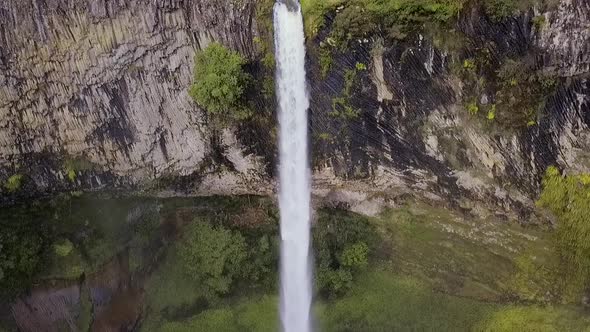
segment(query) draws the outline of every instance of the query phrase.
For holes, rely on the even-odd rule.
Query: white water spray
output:
[[[284,332],[307,332],[311,330],[311,307],[312,297],[310,253],[310,173],[308,165],[307,111],[309,106],[309,101],[306,89],[305,64],[305,50],[302,13],[297,3],[287,5],[278,1],[274,7],[274,21],[277,70],[277,90],[279,109],[280,139],[280,192],[279,199],[281,226],[281,319]]]

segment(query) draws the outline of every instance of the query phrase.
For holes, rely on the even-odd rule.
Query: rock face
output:
[[[463,58],[473,57],[478,50],[487,49],[495,61],[527,57],[533,59],[535,69],[556,78],[558,89],[548,97],[537,121],[531,125],[506,130],[483,118],[470,115],[466,108],[465,85],[474,83],[461,81],[453,71],[453,67],[463,67],[463,63],[447,51],[434,46],[432,41],[419,33],[399,41],[384,41],[379,36],[353,41],[347,52],[334,52],[330,71],[323,77],[319,58],[313,58],[310,65],[312,97],[313,129],[316,139],[316,168],[321,171],[321,180],[326,184],[345,186],[343,179],[363,181],[363,191],[403,191],[418,192],[431,199],[449,202],[455,206],[484,217],[492,213],[510,218],[529,219],[540,188],[542,176],[549,165],[557,165],[567,173],[590,173],[590,86],[587,78],[590,52],[589,1],[567,1],[547,12],[538,14],[546,17],[541,29],[532,23],[533,11],[498,22],[488,19],[477,7],[463,14],[455,28],[473,44]],[[312,48],[318,49],[329,43],[330,22],[312,43]],[[342,97],[358,115],[350,117],[342,116]],[[490,104],[491,95],[486,91],[477,97],[478,104]],[[360,202],[352,200],[349,204],[356,207]]]
[[[26,0],[13,0],[0,3],[0,179],[17,173],[25,175],[29,186],[39,191],[68,186],[63,164],[69,159],[83,160],[98,172],[85,172],[81,169],[73,169],[80,175],[76,181],[81,188],[128,183],[134,184],[168,174],[188,175],[198,170],[205,176],[209,158],[222,143],[221,136],[235,145],[231,132],[220,134],[208,126],[204,112],[196,107],[187,94],[187,89],[191,82],[194,52],[215,39],[251,58],[255,56],[253,38],[257,32],[253,18],[255,9],[251,1],[184,1]],[[259,165],[230,151],[240,164],[240,171],[258,169]],[[228,187],[241,179],[233,177]]]
[[[102,187],[139,186],[161,178],[182,177],[192,191],[203,194],[272,192],[273,148],[255,146],[257,141],[273,141],[267,127],[216,130],[208,122],[207,116],[190,99],[186,91],[191,81],[194,52],[214,39],[242,53],[255,63],[263,56],[255,40],[261,35],[256,11],[261,2],[224,0],[147,1],[35,0],[10,0],[0,3],[0,182],[15,174],[24,174],[24,192],[41,192]],[[567,172],[590,172],[590,137],[589,84],[586,78],[590,67],[590,6],[588,0],[562,0],[557,7],[542,12],[532,10],[501,22],[494,22],[475,8],[462,14],[454,28],[477,43],[492,42],[494,55],[503,58],[528,56],[534,58],[536,69],[553,75],[559,82],[556,92],[547,99],[541,116],[535,125],[508,131],[498,130],[473,117],[464,108],[464,85],[451,71],[459,60],[418,32],[399,42],[376,34],[354,42],[349,50],[334,54],[331,68],[324,77],[320,68],[319,48],[329,32],[330,23],[308,44],[315,181],[318,195],[328,195],[331,189],[346,188],[364,191],[362,200],[370,200],[371,192],[398,191],[417,192],[433,200],[441,200],[483,216],[491,211],[512,217],[528,217],[540,188],[540,181],[547,166],[556,164]],[[334,109],[348,103],[359,115],[348,118],[332,114]],[[75,168],[75,180],[68,179],[68,160],[91,166]],[[357,71],[349,90],[345,91],[350,70]],[[545,17],[542,29],[533,23],[531,17]],[[483,93],[478,100],[484,105],[493,96]],[[5,202],[13,196],[4,191],[1,196]]]

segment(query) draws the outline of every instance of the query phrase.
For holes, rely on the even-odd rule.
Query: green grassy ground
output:
[[[566,307],[503,305],[454,296],[434,291],[427,285],[411,277],[397,275],[385,269],[374,269],[363,275],[347,295],[337,301],[316,303],[315,309],[319,330],[324,331],[491,331],[498,332],[507,331],[590,331],[590,317],[578,309],[571,307]],[[235,304],[205,311],[188,319],[164,323],[160,331],[277,331],[279,326],[277,309],[278,301],[277,296],[263,296],[239,300]]]
[[[496,220],[470,220],[445,209],[433,208],[418,201],[387,212],[372,220],[383,238],[383,243],[373,258],[369,268],[355,279],[352,289],[343,296],[333,300],[317,300],[314,310],[318,328],[322,331],[519,331],[590,331],[590,316],[579,307],[515,303],[506,300],[512,290],[510,286],[520,270],[515,261],[524,253],[534,251],[538,257],[551,256],[547,249],[547,234],[537,229],[524,229],[517,225],[501,224]],[[278,315],[278,298],[273,294],[254,293],[225,299],[202,310],[178,319],[160,320],[157,325],[145,325],[143,331],[277,331],[279,326]],[[175,279],[173,265],[162,270],[168,276],[161,276],[160,288],[179,293],[199,294]],[[161,307],[172,306],[187,295],[166,296],[157,293],[150,302],[158,300]],[[527,288],[530,284],[540,281],[526,278]]]

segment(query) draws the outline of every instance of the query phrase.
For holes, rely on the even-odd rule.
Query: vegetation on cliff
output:
[[[189,93],[194,100],[210,114],[225,119],[231,119],[238,120],[248,118],[251,114],[250,110],[244,104],[243,97],[250,78],[243,68],[246,62],[243,56],[237,52],[228,49],[219,43],[213,42],[207,46],[204,50],[198,52],[195,57],[194,76],[194,82],[190,88]]]

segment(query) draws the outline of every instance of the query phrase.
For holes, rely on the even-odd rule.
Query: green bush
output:
[[[247,256],[247,249],[244,237],[240,233],[229,230],[219,226],[215,227],[206,222],[199,220],[195,220],[186,233],[184,241],[180,249],[180,254],[186,273],[198,281],[215,293],[224,294],[229,292],[235,278],[240,275],[243,268],[243,264]]]
[[[15,174],[15,175],[10,176],[4,186],[10,193],[18,191],[21,188],[23,180],[23,176],[19,174]]]
[[[218,43],[215,42],[210,44],[203,50],[198,52],[195,57],[194,77],[194,81],[190,88],[189,93],[196,103],[205,109],[209,114],[236,119],[243,119],[250,116],[250,112],[244,105],[242,99],[249,80],[249,75],[243,71],[243,67],[245,60],[243,56],[236,52],[230,50]]]
[[[316,285],[319,292],[326,297],[334,297],[344,294],[352,285],[356,273],[365,269],[368,263],[368,258],[374,244],[378,242],[374,226],[364,217],[348,212],[336,210],[322,210],[319,214],[319,218],[313,230],[313,247],[315,251],[316,265]]]
[[[15,296],[29,287],[33,279],[40,270],[45,261],[41,254],[43,250],[43,239],[32,230],[24,232],[12,229],[0,231],[0,295],[8,297]]]
[[[537,203],[539,207],[549,209],[557,218],[558,222],[555,237],[555,245],[562,262],[561,270],[564,281],[566,295],[576,296],[576,294],[590,285],[590,174],[562,176],[557,168],[549,167],[543,180],[543,191]]]
[[[67,239],[66,239],[58,241],[54,245],[54,250],[57,256],[64,257],[68,256],[73,250],[74,248],[72,242]]]

